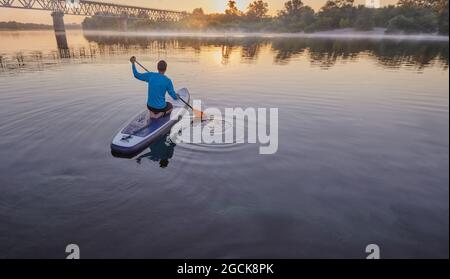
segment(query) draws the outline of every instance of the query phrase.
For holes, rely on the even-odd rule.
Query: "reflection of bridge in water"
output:
[[[53,23],[59,49],[68,49],[67,39],[66,38],[64,22],[63,18],[65,14],[70,15],[112,17],[117,18],[121,30],[126,32],[128,19],[148,19],[154,21],[178,21],[185,17],[188,13],[176,11],[148,8],[92,1],[82,0],[0,0],[0,8],[10,8],[34,10],[52,11]]]

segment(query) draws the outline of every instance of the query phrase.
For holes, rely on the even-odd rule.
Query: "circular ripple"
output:
[[[197,151],[212,152],[218,152],[225,151],[227,152],[241,149],[244,145],[244,136],[242,135],[236,136],[236,130],[244,128],[244,121],[233,119],[228,119],[221,116],[211,116],[210,118],[201,120],[191,116],[186,116],[187,118],[184,123],[189,123],[189,125],[184,125],[178,133],[179,146]],[[193,139],[194,131],[202,131],[202,136],[201,141]],[[204,141],[204,134],[211,136],[211,140],[207,141]],[[233,139],[226,142],[225,139]],[[212,138],[218,139],[213,142]]]

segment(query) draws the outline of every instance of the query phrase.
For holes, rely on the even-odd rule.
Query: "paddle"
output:
[[[204,113],[195,109],[188,103],[182,98],[177,94],[177,97],[186,105],[192,110],[194,114],[200,114],[200,119],[203,120],[203,117]],[[141,67],[141,68],[147,72],[151,72],[139,62],[136,60],[135,59],[135,63]]]

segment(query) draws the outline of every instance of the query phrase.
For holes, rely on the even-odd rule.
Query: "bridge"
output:
[[[116,17],[120,18],[125,17],[133,19],[145,18],[156,21],[177,21],[186,16],[186,12],[139,7],[124,5],[84,0],[0,0],[0,7],[5,8],[10,8],[38,10],[58,12],[69,15],[92,16],[99,16]]]
[[[184,18],[188,14],[185,12],[139,7],[94,1],[82,0],[0,0],[0,8],[11,8],[29,10],[35,10],[50,11],[53,18],[53,24],[56,36],[58,47],[61,50],[67,50],[68,47],[63,16],[66,15],[93,16],[110,17],[117,18],[120,30],[127,31],[127,22],[131,19],[148,19],[152,21],[178,21]]]

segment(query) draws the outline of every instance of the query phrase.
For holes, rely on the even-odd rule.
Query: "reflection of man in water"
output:
[[[149,146],[150,152],[147,153],[140,156],[136,159],[137,163],[140,165],[142,158],[147,158],[153,161],[157,162],[159,161],[161,168],[166,168],[169,163],[169,159],[173,158],[174,150],[176,144],[172,142],[168,136],[164,136],[166,137],[161,137],[161,139],[155,142]]]

